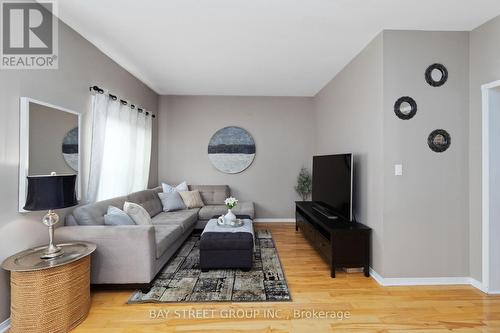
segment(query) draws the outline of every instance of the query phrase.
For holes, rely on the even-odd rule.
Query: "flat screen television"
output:
[[[353,221],[352,204],[353,182],[353,154],[345,154],[318,156],[313,156],[312,195],[313,207],[321,213],[331,219],[339,219],[345,221]]]

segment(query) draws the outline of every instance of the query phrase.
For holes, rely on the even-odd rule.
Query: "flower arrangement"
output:
[[[232,209],[237,205],[238,201],[237,199],[233,197],[230,197],[225,199],[224,203],[228,209]]]

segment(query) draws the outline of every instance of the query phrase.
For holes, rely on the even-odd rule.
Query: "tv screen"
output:
[[[352,221],[352,154],[338,154],[340,155],[313,156],[313,174],[312,199],[314,203],[325,208],[335,215],[344,220]]]

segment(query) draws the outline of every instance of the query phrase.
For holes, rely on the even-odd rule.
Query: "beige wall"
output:
[[[110,89],[117,95],[130,100],[151,110],[157,111],[158,95],[102,53],[86,40],[65,25],[59,23],[59,46],[60,54],[58,70],[0,70],[0,177],[1,181],[0,192],[0,261],[17,252],[33,246],[44,244],[48,241],[47,229],[41,224],[40,219],[43,213],[35,213],[21,214],[17,212],[18,200],[19,136],[19,97],[25,96],[70,109],[85,114],[89,108],[89,86],[94,84]],[[9,316],[9,276],[7,272],[0,271],[0,323]],[[154,147],[152,160],[151,185],[157,184],[157,166],[156,147]],[[156,138],[156,129],[152,137]]]
[[[482,116],[481,85],[495,81],[500,80],[500,45],[499,41],[500,31],[500,16],[473,30],[470,34],[470,89],[469,132],[469,194],[470,210],[469,214],[470,246],[470,266],[471,276],[478,280],[482,279],[482,196],[482,188],[481,184],[482,170]]]
[[[468,32],[457,32],[385,31],[384,36],[384,188],[384,270],[383,277],[460,277],[469,276],[468,242],[468,127]],[[436,62],[444,64],[449,71],[449,79],[443,87],[434,88],[427,84],[424,78],[425,68]],[[400,96],[412,96],[418,104],[418,111],[413,119],[404,121],[396,117],[393,110],[394,103]],[[451,147],[445,153],[436,153],[430,150],[427,144],[427,138],[431,131],[439,128],[447,130],[451,136]],[[394,164],[403,164],[403,176],[394,176]]]
[[[232,190],[232,194],[241,200],[253,200],[256,206],[256,214],[258,218],[294,218],[294,201],[299,199],[293,188],[296,183],[297,174],[302,166],[311,167],[313,142],[313,116],[311,99],[296,97],[246,97],[162,96],[160,100],[159,135],[159,180],[176,184],[184,180],[192,184],[228,184]],[[212,135],[219,129],[231,125],[245,128],[253,136],[256,146],[256,156],[251,166],[240,174],[226,174],[214,169],[207,156],[208,143]]]
[[[480,85],[500,79],[500,47],[497,42],[500,31],[500,16],[469,33],[402,32],[388,31],[378,36],[314,98],[274,97],[247,97],[161,96],[159,108],[156,94],[64,24],[59,24],[60,70],[1,71],[0,76],[0,179],[0,261],[17,251],[47,242],[46,229],[39,221],[43,213],[18,214],[17,207],[19,148],[19,97],[26,96],[80,112],[85,116],[83,120],[88,126],[89,86],[95,84],[110,89],[118,95],[159,113],[154,126],[150,186],[156,185],[159,180],[175,183],[185,180],[191,183],[229,184],[238,198],[255,201],[258,218],[293,217],[293,201],[299,198],[292,189],[301,166],[311,167],[311,155],[350,151],[357,154],[355,206],[358,220],[374,227],[374,254],[372,266],[385,277],[462,276],[481,278],[481,108]],[[245,172],[235,175],[223,174],[213,168],[207,157],[208,140],[215,131],[227,125],[242,126],[254,136],[257,148],[256,160]],[[426,65],[436,61],[445,63],[450,71],[450,81],[442,88],[429,88],[422,77]],[[395,118],[392,108],[395,98],[404,94],[415,96],[420,110],[413,120],[404,122]],[[426,147],[426,137],[431,130],[440,127],[449,129],[452,136],[452,148],[444,154],[433,153]],[[9,316],[9,281],[7,272],[0,272],[0,323]],[[394,163],[403,163],[404,177],[394,177],[393,172]],[[84,173],[88,171],[88,155],[84,160]],[[88,132],[82,139],[84,145],[89,144]]]
[[[468,32],[435,32],[385,31],[378,36],[315,97],[316,133],[315,152],[323,154],[349,151],[355,153],[355,212],[359,221],[373,227],[373,250],[372,267],[384,277],[436,277],[469,276],[468,245],[468,154]],[[427,147],[427,135],[436,128],[446,128],[452,135],[452,147],[441,155],[433,152]],[[425,68],[435,62],[445,63],[451,76],[446,85],[440,88],[432,88],[424,80]],[[400,96],[412,96],[417,102],[419,111],[413,119],[404,121],[396,117],[393,110],[394,103]],[[394,164],[403,164],[403,177],[394,176]]]
[[[372,267],[378,271],[382,272],[383,235],[382,216],[383,198],[382,165],[383,114],[382,109],[383,65],[383,36],[380,34],[330,82],[322,89],[314,99],[316,132],[315,139],[315,154],[331,154],[349,152],[354,153],[355,158],[354,178],[355,176],[353,207],[357,220],[373,228],[373,248]]]
[[[300,166],[310,166],[312,154],[355,153],[355,188],[354,207],[357,219],[374,228],[372,267],[384,277],[448,277],[469,275],[468,172],[468,112],[469,34],[465,32],[433,32],[385,31],[379,35],[329,83],[313,99],[293,98],[173,96],[161,97],[159,172],[160,180],[176,183],[185,180],[191,183],[229,184],[241,200],[255,200],[258,217],[292,217],[295,195],[292,189]],[[253,165],[241,175],[226,175],[214,169],[206,156],[207,142],[216,130],[227,125],[236,125],[248,129],[256,140],[257,156]],[[444,128],[452,134],[452,147],[442,155],[432,152],[427,145],[427,135],[436,128]],[[445,63],[451,75],[447,84],[439,88],[432,88],[424,80],[425,68],[435,62]],[[414,119],[407,121],[400,120],[393,113],[394,100],[404,95],[416,98],[419,110]],[[394,166],[397,162],[403,164],[404,174],[401,178],[394,176]]]

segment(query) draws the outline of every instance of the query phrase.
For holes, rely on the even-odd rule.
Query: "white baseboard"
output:
[[[488,295],[500,295],[500,290],[498,291],[492,291],[488,292]]]
[[[0,333],[4,333],[5,332],[9,329],[10,325],[10,318],[9,318],[4,321],[5,322],[0,323]]]
[[[486,289],[481,282],[473,278],[470,278],[470,284],[474,287],[480,290],[485,293],[488,293]]]
[[[369,272],[370,270],[370,275],[379,285],[384,286],[384,278],[380,276],[377,272],[370,267]]]
[[[466,277],[438,277],[434,278],[383,278],[383,286],[403,286],[436,285],[471,285],[470,278]]]
[[[258,218],[254,219],[254,222],[259,223],[295,223],[295,218]]]
[[[380,285],[385,286],[408,286],[431,285],[470,285],[474,287],[483,291],[482,284],[478,281],[469,277],[446,277],[424,278],[385,278],[383,277],[371,268],[370,269],[370,274]]]

